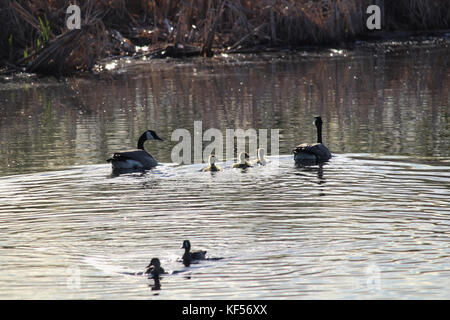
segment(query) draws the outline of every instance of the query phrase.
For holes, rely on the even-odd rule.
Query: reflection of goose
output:
[[[185,252],[182,257],[184,265],[189,266],[192,261],[199,260],[205,260],[206,256],[206,251],[190,251],[191,247],[190,241],[188,240],[184,240],[183,243],[182,249],[185,249]]]
[[[252,167],[252,166],[247,160],[249,157],[248,153],[244,152],[241,152],[239,156],[240,161],[239,162],[232,165],[232,168],[245,168]]]
[[[221,169],[220,167],[215,164],[216,159],[215,155],[210,155],[208,161],[209,163],[210,164],[201,171],[220,171]]]
[[[155,167],[158,163],[149,153],[144,150],[144,142],[148,140],[163,140],[152,130],[146,130],[140,137],[138,141],[137,148],[139,150],[133,150],[122,152],[114,153],[111,159],[107,159],[107,162],[111,162],[113,170],[120,169],[135,169],[146,170]]]
[[[306,143],[298,145],[293,151],[294,155],[294,159],[296,162],[307,161],[328,161],[332,156],[330,152],[326,146],[322,144],[322,120],[320,116],[316,116],[314,122],[315,127],[316,125],[317,131],[317,143],[313,144],[308,144]]]
[[[255,163],[261,165],[265,165],[267,164],[267,160],[265,158],[265,149],[261,148],[260,147],[257,151],[257,161],[256,159]]]

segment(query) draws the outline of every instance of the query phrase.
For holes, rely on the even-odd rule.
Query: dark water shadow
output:
[[[308,161],[295,162],[295,167],[299,172],[295,172],[294,174],[298,176],[302,176],[304,175],[300,172],[316,173],[317,175],[317,182],[315,182],[319,185],[322,185],[326,183],[326,179],[324,177],[324,166],[328,165],[330,163],[326,162],[320,162],[308,160]]]

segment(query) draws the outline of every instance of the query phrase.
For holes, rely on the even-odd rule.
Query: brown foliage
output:
[[[113,55],[134,54],[134,47],[129,40],[138,45],[149,45],[149,53],[169,48],[166,53],[181,55],[191,52],[211,55],[214,50],[232,51],[259,46],[291,46],[339,43],[370,33],[365,24],[367,18],[366,9],[368,5],[377,4],[383,9],[383,30],[429,30],[449,27],[450,15],[450,2],[446,0],[399,0],[395,1],[373,0],[155,0],[93,0],[79,1],[57,0],[2,0],[6,3],[0,11],[0,21],[2,32],[0,36],[0,61],[17,66],[26,66],[28,71],[57,74],[64,74],[91,69],[98,59]],[[82,30],[67,30],[66,25],[66,7],[77,3],[81,6]]]

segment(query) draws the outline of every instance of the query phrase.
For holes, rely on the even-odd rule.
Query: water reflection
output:
[[[341,57],[318,56],[312,57],[291,56],[282,60],[269,56],[272,62],[252,60],[228,64],[218,61],[201,59],[186,63],[170,63],[160,62],[129,67],[127,72],[119,73],[112,79],[73,78],[65,80],[40,79],[35,83],[14,83],[0,84],[0,174],[27,172],[104,162],[113,152],[127,146],[134,146],[140,133],[149,128],[157,130],[166,141],[162,144],[149,146],[149,152],[161,162],[171,162],[170,152],[176,143],[170,141],[171,132],[178,128],[186,128],[192,132],[195,119],[203,121],[203,130],[216,127],[224,132],[226,128],[281,129],[280,153],[286,154],[301,141],[310,141],[315,137],[314,130],[310,125],[312,115],[320,114],[324,119],[324,143],[335,153],[363,152],[395,155],[450,156],[448,105],[449,69],[442,67],[448,59],[449,48],[420,48],[409,50],[408,54],[360,55]]]
[[[342,57],[294,57],[264,61],[248,59],[230,64],[217,60],[196,60],[186,63],[160,63],[136,65],[110,79],[77,78],[60,81],[43,79],[34,84],[0,83],[0,213],[1,249],[0,298],[79,299],[145,299],[151,296],[162,299],[417,298],[448,298],[450,241],[449,221],[450,172],[448,70],[441,67],[448,58],[448,48],[419,48],[403,54],[370,55],[358,54]],[[213,175],[200,171],[206,164],[180,165],[171,164],[171,132],[179,127],[193,131],[194,120],[203,120],[203,128],[280,129],[280,158],[267,157],[270,163],[243,171],[231,168],[235,158],[217,163],[224,170]],[[105,160],[115,151],[135,144],[139,135],[148,128],[155,129],[165,141],[157,146],[149,145],[149,151],[162,165],[146,172],[115,175]],[[302,141],[313,141],[316,135],[310,118],[317,113],[324,118],[324,142],[335,155],[328,163],[295,166],[291,149]],[[185,268],[180,261],[180,242],[189,239],[213,257]],[[148,262],[149,257],[158,257],[169,274],[158,281],[126,274]],[[71,279],[68,270],[75,270],[77,278]]]
[[[230,168],[231,161],[213,177],[207,172],[198,172],[199,165],[183,166],[162,166],[143,175],[125,175],[112,179],[108,175],[111,169],[107,164],[77,167],[64,170],[0,177],[0,219],[3,238],[2,267],[10,271],[0,275],[0,297],[81,298],[146,298],[155,282],[147,277],[126,276],[123,272],[147,264],[149,257],[161,257],[161,264],[169,274],[161,279],[157,296],[164,299],[265,298],[442,298],[450,284],[448,274],[449,242],[448,198],[450,194],[450,168],[448,163],[423,164],[410,157],[382,157],[375,155],[338,155],[323,166],[296,168],[292,156],[280,158],[279,167],[270,165],[251,168],[245,173]],[[211,255],[212,259],[202,260],[185,268],[180,260],[180,242],[187,238]],[[66,288],[66,269],[76,265],[80,275],[80,289]],[[373,291],[373,280],[376,275],[365,270],[379,270],[380,289]]]
[[[299,168],[299,171],[316,173],[317,177],[317,184],[320,185],[326,183],[326,179],[324,179],[324,172],[323,168],[326,163],[321,163],[317,164],[316,161],[303,161],[301,162],[295,162],[295,165],[298,170]],[[302,176],[302,173],[294,173],[295,175]]]
[[[152,278],[154,281],[153,285],[151,284],[149,284],[149,288],[150,287],[152,291],[153,291],[157,290],[155,291],[161,290],[160,278],[159,277],[156,277]]]

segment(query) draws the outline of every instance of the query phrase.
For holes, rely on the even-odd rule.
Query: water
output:
[[[267,55],[198,60],[127,64],[109,77],[60,80],[35,78],[2,82],[0,90],[0,298],[83,299],[271,299],[450,298],[447,289],[450,285],[450,213],[449,48],[444,47],[413,47],[409,51],[374,55],[366,53],[327,53],[289,56]],[[199,171],[204,165],[176,165],[171,162],[171,149],[178,141],[170,141],[171,132],[178,128],[192,129],[195,120],[202,120],[203,130],[210,128],[280,129],[280,156],[278,167],[274,155],[267,167],[254,167],[245,172],[230,168],[232,160],[218,163],[225,170],[215,174]],[[105,159],[114,151],[134,147],[140,134],[147,128],[155,129],[165,142],[147,142],[146,147],[163,165],[148,173],[113,176]],[[320,113],[324,121],[324,141],[336,156],[328,164],[296,168],[291,155],[291,148],[301,142],[313,142],[315,137],[312,116]],[[152,257],[159,257],[165,270],[176,273],[162,277],[160,291],[152,290],[153,280],[127,274],[143,270]],[[194,249],[206,249],[210,257],[224,259],[204,261],[186,268],[178,261],[184,251],[180,249],[183,239],[190,239]]]

